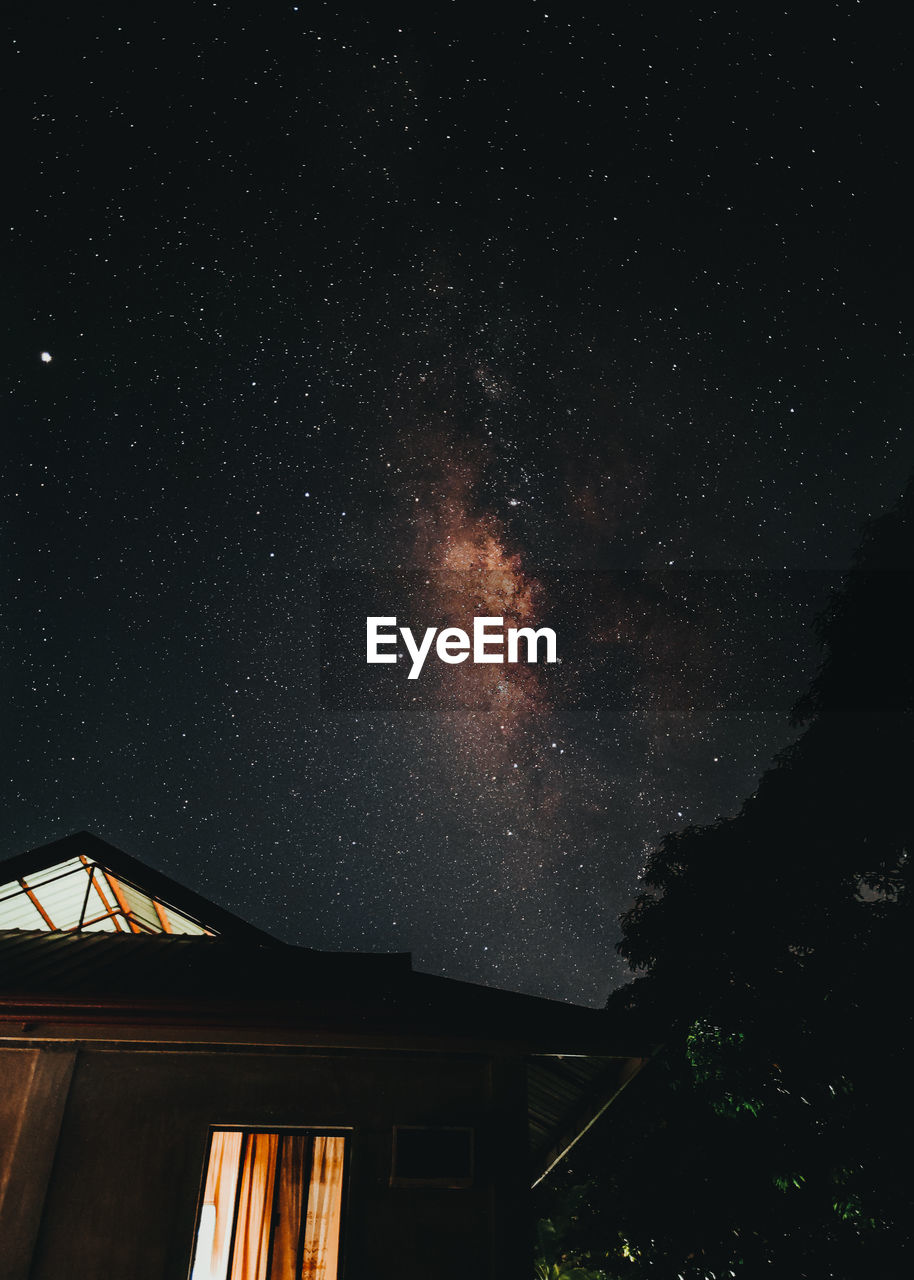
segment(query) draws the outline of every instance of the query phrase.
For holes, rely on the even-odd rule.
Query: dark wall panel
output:
[[[345,1238],[346,1280],[427,1280],[493,1275],[492,1204],[498,1199],[510,1199],[523,1188],[523,1142],[514,1144],[516,1159],[505,1160],[505,1089],[493,1087],[492,1065],[484,1057],[375,1052],[334,1054],[150,1050],[132,1049],[83,1049],[74,1072],[30,1280],[58,1280],[63,1274],[78,1274],[82,1280],[109,1280],[115,1274],[138,1280],[186,1280],[190,1261],[195,1216],[209,1128],[230,1125],[347,1127],[352,1133],[349,1192]],[[469,1189],[389,1187],[393,1125],[471,1125],[477,1133],[476,1177]]]

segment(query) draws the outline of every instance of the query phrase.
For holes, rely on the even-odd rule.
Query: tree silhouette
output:
[[[582,1246],[602,1250],[608,1274],[689,1276],[907,1276],[912,1201],[910,1095],[912,885],[910,857],[914,828],[914,482],[891,513],[870,525],[840,592],[816,624],[826,655],[817,678],[793,713],[802,735],[774,764],[736,818],[667,836],[646,867],[643,892],[624,918],[620,951],[641,976],[610,999],[616,1014],[635,1018],[663,1048],[628,1100],[573,1161],[568,1177],[589,1178],[591,1214],[580,1214]]]

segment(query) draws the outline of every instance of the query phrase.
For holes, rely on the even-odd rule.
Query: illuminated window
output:
[[[256,1132],[240,1130],[215,1130],[211,1136],[202,1203],[198,1223],[191,1280],[337,1280],[346,1137],[310,1132]]]
[[[212,932],[190,917],[152,896],[89,857],[81,855],[0,885],[0,929],[45,930],[55,932],[90,932],[165,933],[189,935],[205,935]]]

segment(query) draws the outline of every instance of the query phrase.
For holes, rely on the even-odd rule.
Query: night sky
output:
[[[488,12],[445,3],[339,11],[323,5],[188,5],[163,18],[154,7],[15,6],[3,84],[5,221],[2,557],[2,856],[87,828],[291,942],[328,949],[411,950],[416,968],[584,1003],[599,1003],[626,975],[613,947],[648,853],[665,832],[735,813],[792,734],[788,713],[818,665],[811,621],[850,560],[865,521],[893,505],[914,465],[904,326],[910,299],[909,96],[900,61],[902,11],[849,3],[815,6],[574,7],[531,2]],[[362,602],[392,592],[403,625],[464,625],[490,609],[554,624],[563,661],[554,668],[455,668],[411,689],[399,664],[379,692],[346,665],[346,636],[362,641]]]

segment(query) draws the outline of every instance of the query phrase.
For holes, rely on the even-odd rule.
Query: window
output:
[[[235,1129],[212,1131],[202,1203],[198,1223],[191,1280],[337,1280],[346,1142],[343,1136],[300,1131],[264,1132]]]
[[[0,928],[70,932],[118,932],[138,934],[153,933],[204,935],[213,933],[198,922],[134,885],[88,857],[80,855],[0,886]]]
[[[394,1126],[390,1185],[402,1187],[419,1187],[465,1188],[473,1184],[473,1132],[471,1128],[457,1127]]]

